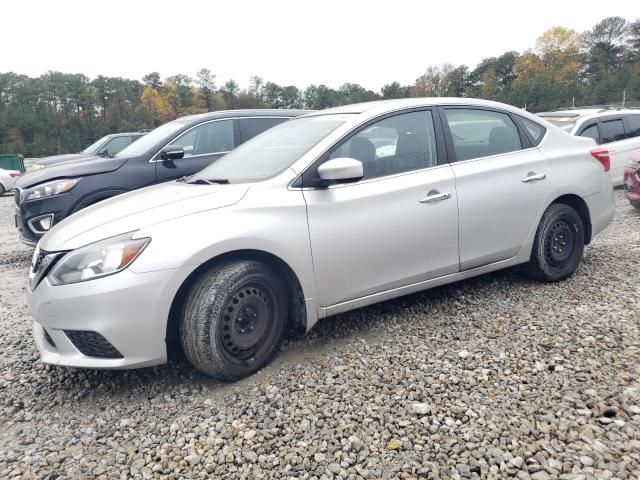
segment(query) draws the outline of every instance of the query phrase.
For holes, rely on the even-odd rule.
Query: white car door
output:
[[[331,158],[348,157],[363,162],[364,177],[360,181],[323,188],[304,189],[313,261],[319,304],[325,307],[426,280],[458,271],[458,216],[455,183],[451,167],[445,162],[443,149],[438,156],[434,115],[430,109],[397,114],[372,122],[348,137],[312,168]],[[443,138],[439,129],[440,145]]]
[[[621,185],[623,181],[625,167],[631,163],[631,155],[640,147],[638,138],[628,138],[626,133],[622,116],[619,115],[614,117],[605,117],[599,120],[599,127],[602,147],[608,150],[611,164],[610,171],[611,178],[614,185]]]
[[[442,114],[450,152],[458,197],[460,244],[460,270],[466,270],[511,258],[517,254],[536,225],[536,220],[544,204],[548,192],[550,171],[549,162],[532,143],[541,139],[545,132],[544,128],[526,119],[520,120],[530,132],[528,137],[523,130],[519,130],[510,114],[490,109],[479,109],[471,107],[445,107]]]

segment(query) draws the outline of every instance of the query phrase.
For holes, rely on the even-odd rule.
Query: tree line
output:
[[[484,58],[473,70],[465,65],[430,66],[413,84],[389,83],[376,92],[355,83],[346,83],[336,89],[320,84],[301,89],[293,85],[280,85],[252,75],[246,89],[232,79],[218,87],[214,72],[204,67],[194,77],[178,74],[164,78],[157,72],[148,73],[140,80],[101,76],[91,79],[82,74],[69,74],[51,71],[35,78],[10,72],[0,74],[0,153],[21,153],[27,156],[39,156],[78,151],[105,134],[154,127],[180,116],[224,109],[255,108],[299,108],[322,109],[334,106],[380,99],[433,96],[461,96],[497,100],[536,112],[569,106],[619,104],[623,101],[640,105],[640,19],[629,21],[620,17],[607,17],[583,33],[559,26],[546,30],[531,49],[522,52],[508,51],[496,57]]]

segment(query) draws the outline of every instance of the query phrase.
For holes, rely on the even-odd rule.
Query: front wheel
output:
[[[215,266],[203,274],[194,284],[188,294],[181,313],[180,326],[180,337],[183,350],[190,363],[203,373],[225,381],[237,380],[252,374],[268,364],[277,352],[284,333],[288,311],[286,289],[281,279],[267,265],[254,261],[238,261]]]
[[[6,190],[2,184],[0,184],[0,196],[5,195],[3,194],[7,191]]]
[[[583,223],[577,212],[570,206],[563,204],[552,204],[543,214],[536,233],[530,261],[524,267],[525,273],[538,280],[549,282],[559,281],[569,277],[575,273],[582,257],[585,237]]]
[[[630,205],[636,209],[640,209],[640,201],[634,200],[630,200]]]

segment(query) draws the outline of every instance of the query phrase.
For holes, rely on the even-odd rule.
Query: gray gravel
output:
[[[577,276],[559,284],[545,285],[526,280],[515,269],[421,293],[322,321],[311,333],[289,340],[274,364],[248,380],[228,385],[215,384],[180,361],[161,367],[128,372],[89,371],[43,366],[32,341],[23,293],[30,252],[16,243],[12,226],[3,220],[0,234],[0,478],[341,478],[345,479],[414,478],[623,479],[640,478],[640,217],[617,192],[618,211],[615,222],[589,246]],[[0,198],[0,219],[10,218],[11,197]]]

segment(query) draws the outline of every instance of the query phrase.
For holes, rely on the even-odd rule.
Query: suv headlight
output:
[[[80,179],[61,179],[49,182],[30,188],[23,190],[23,201],[27,201],[57,195],[69,191],[77,184]]]
[[[132,233],[127,233],[81,247],[66,254],[55,264],[48,276],[51,285],[61,285],[81,282],[114,274],[128,267],[140,254],[151,240],[150,238],[132,239]]]

